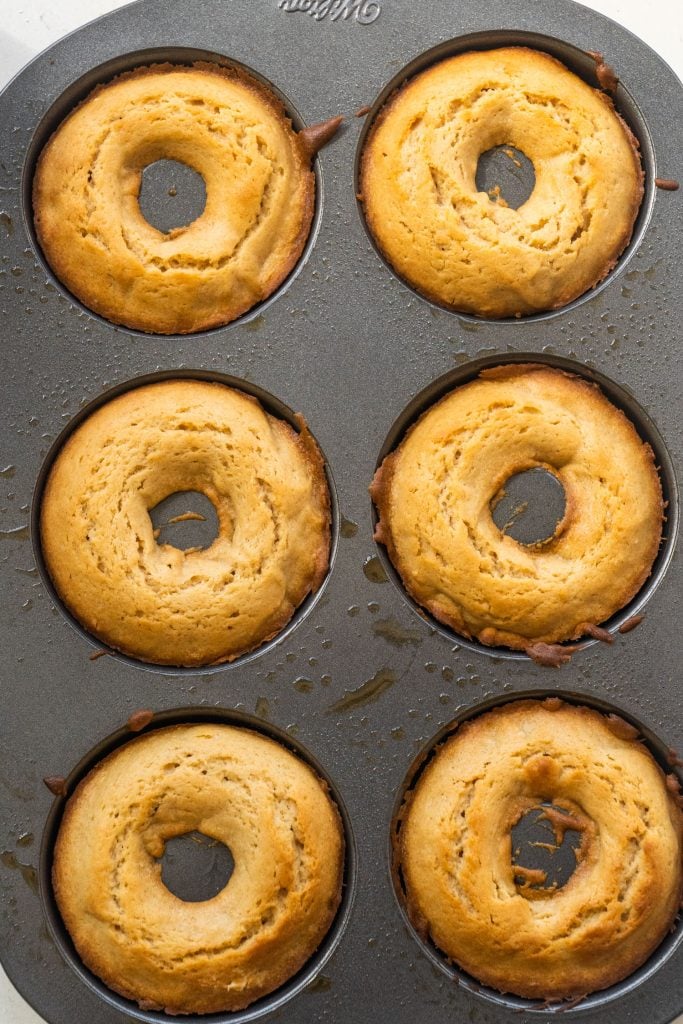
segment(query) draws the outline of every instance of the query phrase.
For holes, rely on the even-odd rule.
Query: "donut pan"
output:
[[[68,776],[69,786],[101,753],[127,737],[125,722],[136,709],[154,709],[157,724],[206,716],[249,724],[288,741],[324,773],[345,809],[349,851],[343,906],[325,943],[302,973],[269,998],[240,1013],[188,1019],[245,1022],[265,1016],[288,1022],[476,1022],[548,1020],[560,1013],[603,1024],[668,1024],[683,1008],[683,928],[677,926],[646,965],[624,982],[577,1005],[545,1006],[485,990],[417,939],[403,913],[391,876],[391,820],[416,759],[455,721],[513,696],[564,693],[570,699],[613,709],[639,726],[659,757],[683,746],[678,697],[681,567],[676,552],[679,456],[677,359],[683,318],[678,251],[683,222],[681,193],[655,189],[654,179],[676,177],[683,148],[680,82],[656,54],[618,25],[568,0],[423,5],[415,0],[201,0],[185,4],[149,0],[118,10],[57,43],[20,72],[0,99],[0,233],[4,439],[0,479],[0,563],[2,571],[3,707],[0,748],[0,956],[13,983],[50,1024],[116,1024],[130,1019],[169,1021],[165,1014],[145,1012],[110,993],[78,964],[52,904],[49,881],[51,843],[63,804],[42,783],[45,776]],[[234,664],[203,671],[163,670],[117,656],[92,657],[100,646],[70,622],[45,581],[34,526],[46,461],[63,431],[104,395],[156,375],[231,379],[283,416],[302,411],[326,456],[334,494],[334,556],[327,582],[279,638]],[[373,518],[367,488],[378,462],[424,405],[483,366],[530,358],[573,369],[599,381],[655,448],[669,502],[666,535],[653,575],[641,594],[610,623],[615,643],[587,643],[559,670],[540,667],[525,657],[463,641],[416,612],[372,538]],[[229,327],[183,337],[159,337],[117,328],[83,309],[49,273],[33,240],[29,197],[33,163],[50,130],[93,85],[137,64],[208,56],[243,64],[279,89],[295,122],[311,124],[342,112],[346,126],[317,159],[318,211],[305,257],[277,295]],[[601,51],[622,79],[616,103],[639,137],[647,175],[646,195],[632,244],[603,285],[559,312],[513,321],[485,322],[447,312],[419,297],[393,275],[370,243],[355,196],[358,147],[378,105],[407,74],[446,54],[505,43],[532,45],[555,54],[595,85],[595,62],[585,51]],[[617,627],[638,611],[646,618],[626,636]],[[150,178],[149,210],[163,203]]]

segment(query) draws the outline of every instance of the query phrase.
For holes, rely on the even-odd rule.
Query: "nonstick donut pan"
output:
[[[636,724],[667,770],[666,749],[683,750],[679,695],[681,565],[675,553],[680,462],[678,357],[683,319],[679,248],[683,224],[681,192],[658,190],[654,179],[681,175],[681,86],[670,69],[643,43],[609,20],[568,0],[422,4],[411,0],[202,0],[182,4],[144,0],[88,25],[44,52],[13,80],[0,100],[0,212],[4,444],[0,474],[0,560],[2,567],[1,880],[0,956],[15,986],[50,1024],[116,1024],[130,1019],[168,1021],[109,992],[80,965],[54,909],[49,882],[51,844],[63,805],[42,783],[45,776],[67,776],[69,788],[100,755],[131,734],[125,722],[138,708],[156,711],[155,724],[208,717],[243,722],[285,739],[325,775],[344,810],[348,850],[345,899],[329,936],[311,962],[287,986],[243,1012],[188,1020],[251,1021],[268,1014],[284,1022],[497,1022],[544,1020],[561,1013],[604,1024],[668,1024],[683,1008],[683,928],[677,926],[650,960],[632,977],[575,1005],[547,1006],[485,990],[417,939],[403,913],[391,876],[391,822],[414,762],[454,721],[514,696],[556,694],[614,711]],[[302,412],[327,459],[334,509],[333,560],[325,585],[277,639],[230,665],[199,671],[159,669],[116,655],[96,656],[101,646],[70,621],[45,579],[35,527],[45,469],[58,438],[103,397],[157,375],[230,379],[284,417]],[[665,536],[652,576],[641,593],[608,624],[614,644],[589,641],[561,669],[543,668],[525,656],[464,641],[418,613],[373,539],[373,514],[367,489],[377,465],[423,408],[449,388],[505,360],[548,362],[597,380],[654,448],[668,502]],[[277,88],[296,124],[312,124],[341,113],[347,123],[316,160],[318,207],[313,232],[302,262],[275,296],[232,325],[202,334],[164,338],[118,328],[82,308],[50,273],[34,241],[30,203],[31,175],[38,152],[57,122],[97,83],[135,65],[203,57],[241,63]],[[399,281],[372,247],[355,194],[359,146],[377,108],[406,75],[447,54],[507,43],[530,45],[554,54],[596,86],[594,51],[602,52],[621,78],[615,102],[639,139],[646,171],[646,193],[632,243],[605,283],[561,311],[513,321],[485,322],[439,309]],[[164,168],[150,172],[144,199],[149,218],[168,216],[168,188],[189,205],[174,216],[191,216],[194,182]],[[177,523],[166,538],[183,547],[206,540],[189,534],[196,523]],[[636,613],[645,615],[640,627],[624,635],[617,629]],[[187,509],[180,498],[167,517]]]

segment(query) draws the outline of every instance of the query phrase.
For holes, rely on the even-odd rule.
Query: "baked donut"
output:
[[[643,194],[643,176],[637,142],[605,93],[595,90],[547,54],[518,46],[482,52],[469,52],[445,60],[418,74],[390,98],[371,129],[362,156],[360,186],[366,221],[379,248],[396,272],[427,298],[456,310],[484,317],[520,316],[563,306],[603,280],[629,241]],[[535,166],[535,184],[529,199],[516,210],[478,190],[475,179],[479,155],[499,145],[517,146]]]
[[[279,987],[305,964],[327,933],[340,901],[345,843],[339,813],[324,784],[304,763],[279,744],[248,729],[208,723],[162,728],[124,744],[98,764],[81,782],[67,804],[54,849],[53,886],[59,911],[83,963],[112,989],[145,1008],[179,1014],[239,1010]],[[186,903],[166,889],[161,877],[161,858],[168,839],[197,831],[228,846],[235,866],[226,887],[214,899]]]
[[[91,634],[130,656],[158,664],[196,666],[232,660],[280,632],[304,597],[319,588],[328,567],[330,540],[330,503],[321,454],[302,420],[299,435],[285,422],[266,413],[255,398],[221,384],[192,380],[171,380],[135,388],[102,405],[71,434],[50,468],[41,502],[40,531],[43,560],[61,600]],[[200,491],[216,506],[219,534],[207,549],[179,549],[156,541],[149,511],[172,493]]]
[[[165,64],[139,68],[95,89],[59,126],[40,155],[33,183],[34,224],[42,251],[59,280],[86,306],[115,323],[150,332],[186,334],[228,323],[274,292],[298,261],[308,236],[314,209],[315,180],[310,167],[310,152],[295,133],[279,99],[244,71],[209,63],[188,66]],[[188,165],[201,174],[207,187],[204,212],[191,224],[162,233],[145,220],[138,204],[143,168],[160,159],[173,159]]]
[[[405,802],[396,850],[404,884],[406,907],[417,931],[483,984],[524,997],[554,1000],[577,997],[616,983],[637,969],[662,941],[677,915],[682,894],[683,818],[673,790],[632,727],[623,720],[554,699],[515,701],[480,716],[459,728],[434,755]],[[575,871],[562,887],[533,888],[537,873],[516,868],[512,862],[511,828],[529,811],[547,803],[546,811],[559,846],[566,830],[577,830],[582,837]]]
[[[451,392],[425,412],[378,470],[370,490],[380,516],[374,538],[384,544],[410,595],[438,619],[465,637],[476,637],[483,643],[525,650],[587,635],[631,600],[647,579],[659,546],[663,516],[662,491],[651,448],[640,439],[629,419],[605,398],[598,387],[579,377],[543,365],[511,364],[483,370],[477,378]],[[538,467],[553,473],[565,490],[565,513],[551,537],[535,545],[523,545],[500,530],[491,517],[491,507],[512,475]]]

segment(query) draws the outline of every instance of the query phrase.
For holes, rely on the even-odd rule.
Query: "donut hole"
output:
[[[107,85],[120,75],[159,65],[187,67],[199,62],[218,65],[253,79],[280,103],[295,132],[300,132],[308,123],[289,97],[263,73],[231,57],[206,48],[164,45],[127,51],[89,69],[65,88],[42,113],[27,149],[22,172],[21,200],[24,225],[36,256],[50,285],[75,313],[108,328],[119,325],[105,313],[97,312],[73,293],[52,268],[38,239],[33,198],[34,181],[39,157],[55,131],[97,87]],[[122,169],[125,178],[142,173],[142,180],[126,192],[125,201],[128,212],[137,214],[138,225],[147,236],[146,243],[165,245],[168,239],[150,239],[155,229],[166,235],[191,224],[202,214],[206,197],[203,184],[196,181],[196,152],[180,150],[176,140],[163,139],[163,153],[155,140],[155,151],[146,132],[140,147],[134,154],[133,165]],[[315,183],[312,218],[307,238],[300,254],[283,280],[270,292],[238,316],[221,325],[194,328],[190,331],[151,330],[146,327],[126,327],[127,334],[147,338],[152,334],[165,337],[185,337],[189,333],[207,334],[238,327],[257,318],[281,297],[300,274],[312,253],[321,226],[323,201],[322,166],[316,157],[311,165]],[[156,163],[171,164],[173,173],[155,167]],[[182,270],[179,264],[169,268],[174,271]],[[169,266],[159,272],[167,276]],[[151,226],[145,233],[145,220]]]
[[[483,318],[474,313],[457,310],[434,294],[421,291],[397,271],[380,246],[371,228],[361,180],[364,153],[373,132],[388,105],[406,84],[441,61],[475,51],[487,52],[502,47],[520,47],[539,51],[557,59],[592,88],[600,89],[602,85],[596,74],[597,65],[594,54],[558,36],[519,29],[487,29],[450,37],[452,28],[444,24],[441,42],[410,58],[382,87],[371,106],[359,136],[356,152],[354,180],[359,220],[378,258],[392,271],[398,282],[436,309],[449,311],[462,320],[480,324]],[[647,231],[654,207],[656,188],[654,184],[656,174],[654,145],[650,127],[636,98],[637,82],[632,77],[628,62],[626,58],[617,70],[626,76],[619,82],[613,101],[617,112],[637,140],[645,176],[644,193],[629,242],[602,279],[591,288],[561,306],[519,316],[485,317],[486,322],[520,323],[542,321],[562,315],[595,298],[598,293],[608,288],[638,250]],[[530,197],[532,187],[524,194],[519,183],[503,180],[503,176],[515,172],[530,183],[532,179],[520,150],[499,136],[482,140],[481,144],[492,148],[468,153],[468,161],[478,159],[484,166],[475,170],[476,188],[498,202],[498,193],[488,191],[500,185],[500,193],[510,207],[517,209]],[[481,178],[486,162],[500,160],[504,162],[499,174]],[[502,133],[531,148],[527,134],[520,130],[513,133],[507,124]],[[494,158],[495,149],[511,150],[522,167],[518,168],[507,155]],[[559,206],[564,197],[557,195],[554,202]],[[435,19],[443,15],[432,12]],[[580,236],[570,241],[573,246]],[[437,180],[433,179],[436,192]]]
[[[580,860],[582,832],[578,829],[561,823],[573,821],[565,808],[544,801],[522,815],[511,830],[513,874],[518,893],[531,899],[551,895],[568,883]]]
[[[147,165],[142,171],[140,191],[138,197],[140,211],[147,222],[159,231],[166,234],[176,229],[187,226],[200,217],[204,211],[206,203],[206,186],[203,176],[188,165],[179,161],[170,159],[159,159]]]
[[[212,899],[220,893],[230,881],[234,868],[234,861],[230,849],[219,841],[200,832],[194,831],[170,839],[166,842],[164,852],[160,859],[161,869],[161,880],[169,891],[184,902],[200,902]]]
[[[110,988],[83,963],[57,906],[53,881],[56,839],[64,818],[67,795],[55,797],[46,817],[40,849],[39,871],[40,895],[49,934],[65,963],[103,1009],[99,1015],[93,1011],[85,1019],[99,1020],[106,1014],[113,1020],[169,1024],[182,1021],[211,1024],[251,1024],[269,1017],[289,1020],[290,1001],[308,991],[340,944],[349,924],[357,888],[357,847],[349,814],[335,781],[313,753],[291,733],[255,715],[215,705],[212,699],[208,705],[178,706],[157,712],[147,731],[192,725],[237,727],[277,743],[310,768],[336,806],[344,834],[343,873],[340,904],[331,917],[328,931],[299,970],[272,992],[263,995],[245,1010],[172,1017],[168,1012],[150,1011]],[[189,906],[177,905],[179,919],[197,920],[216,911],[216,906],[192,906],[193,902],[212,898],[228,885],[221,900],[233,901],[240,886],[240,871],[245,882],[248,854],[242,857],[238,849],[238,837],[223,836],[227,847],[199,829],[212,830],[199,811],[185,819],[185,828],[198,830],[172,837],[170,824],[165,825],[166,844],[160,834],[162,825],[158,812],[147,816],[143,850],[146,851],[144,885],[152,883],[161,897],[168,897],[160,885]],[[68,795],[109,756],[137,738],[127,723],[113,733],[99,739],[68,774]],[[278,877],[271,860],[264,861],[264,883],[278,900],[285,900],[285,893],[277,889],[288,881]],[[259,893],[249,904],[254,926],[270,911],[268,900],[259,904]],[[185,870],[171,877],[165,865],[180,856],[187,857]],[[214,887],[201,890],[191,874],[213,875]],[[179,758],[171,754],[166,779],[170,782]],[[263,964],[278,945],[277,938],[272,948],[267,948]],[[216,867],[211,858],[223,858]],[[164,813],[163,821],[168,824],[170,818]],[[164,799],[164,811],[170,806]]]
[[[589,906],[598,918],[608,904],[604,881],[596,881],[593,872],[610,845],[614,826],[611,801],[594,802],[594,775],[601,774],[606,759],[617,773],[627,775],[625,760],[613,753],[604,759],[611,742],[599,741],[602,746],[591,764],[594,773],[564,772],[548,747],[554,735],[560,742],[564,727],[551,721],[530,743],[530,720],[539,704],[564,715],[563,705],[602,714],[610,732],[646,748],[664,774],[670,775],[672,766],[671,741],[654,733],[623,707],[593,696],[555,688],[515,690],[462,708],[453,719],[442,725],[425,743],[408,768],[393,805],[388,843],[394,893],[405,924],[428,961],[454,984],[500,1010],[482,1014],[488,1020],[540,1019],[549,1020],[549,1012],[572,1018],[578,1012],[616,1021],[624,1018],[607,1006],[633,993],[682,948],[683,932],[678,919],[633,973],[582,998],[575,1012],[574,1001],[562,1002],[516,995],[483,983],[439,947],[420,909],[430,910],[429,898],[422,904],[410,898],[405,856],[405,827],[418,790],[438,768],[438,760],[449,745],[490,712],[526,703],[527,713],[519,717],[519,765],[525,781],[516,787],[514,766],[506,769],[497,737],[490,745],[477,734],[488,767],[503,779],[504,796],[495,811],[491,790],[465,752],[460,763],[467,765],[467,783],[455,773],[443,781],[442,795],[448,804],[451,789],[458,793],[459,807],[443,805],[441,819],[458,834],[444,843],[449,884],[444,891],[459,893],[459,880],[480,865],[487,848],[495,865],[487,879],[493,898],[518,907],[521,921],[555,923],[569,906],[577,908],[582,932],[595,927]],[[469,807],[478,785],[483,807],[491,808],[490,828],[482,827],[483,840],[467,848],[467,836],[473,826],[459,815]],[[631,767],[639,814],[653,814],[652,794],[646,795],[639,768]],[[558,883],[554,891],[515,874],[515,867],[548,872],[548,884]],[[490,923],[485,894],[474,910],[479,913],[482,930]],[[634,866],[630,839],[622,866],[626,878]],[[613,898],[620,904],[629,885],[620,878]],[[430,833],[419,831],[425,850],[432,850]],[[567,761],[575,762],[575,746],[566,745]],[[613,802],[621,814],[628,802],[621,797]],[[620,909],[620,922],[629,921],[629,907]],[[448,911],[452,920],[459,911],[452,904]],[[615,930],[601,930],[610,942]],[[525,910],[517,895],[532,903]],[[653,835],[652,822],[641,835]],[[675,794],[677,788],[672,779],[667,784]],[[616,957],[616,943],[608,955]]]
[[[158,545],[168,545],[184,551],[208,548],[216,539],[219,533],[219,525],[217,513],[213,504],[205,494],[197,491],[174,492],[148,511]]]
[[[556,534],[565,515],[566,505],[566,494],[560,479],[552,472],[541,467],[535,467],[511,476],[492,498],[490,505],[493,521],[503,534],[526,546],[538,546],[552,539]]]
[[[623,412],[633,424],[639,436],[653,451],[661,482],[666,518],[666,525],[650,576],[641,589],[620,609],[601,625],[614,636],[617,643],[628,642],[633,630],[642,620],[645,609],[668,572],[677,544],[680,514],[679,488],[671,456],[657,426],[629,388],[619,384],[594,368],[557,355],[535,352],[505,353],[499,351],[472,359],[461,357],[462,365],[435,379],[411,399],[394,421],[378,454],[375,469],[397,448],[423,414],[456,388],[475,380],[484,372],[490,372],[498,365],[507,364],[511,366],[531,362],[561,370],[598,387],[611,403]],[[485,645],[447,625],[417,602],[393,564],[386,547],[375,535],[377,555],[381,568],[409,607],[433,629],[453,644],[491,658],[518,661],[528,660],[529,654],[501,645]],[[513,477],[518,475],[501,468],[496,476],[481,469],[489,491],[483,494],[484,502],[488,501],[492,521],[487,523],[487,533],[497,540],[493,526],[501,530],[513,517],[516,522],[504,532],[519,543],[528,543],[517,531],[534,511],[541,512],[548,499],[538,495],[538,509],[531,504],[512,515],[530,496],[526,493],[512,495]],[[553,477],[552,483],[558,489],[561,484],[556,468],[563,465],[562,457],[550,451],[541,452],[537,449],[524,451],[524,465],[531,467],[518,474],[534,480],[544,473]],[[602,642],[589,634],[567,646],[577,654]],[[526,535],[529,543],[539,545],[539,539],[551,532],[553,522],[560,518],[562,505],[558,502],[557,511],[543,531]],[[570,525],[575,511],[569,498],[564,521],[559,524],[555,536]],[[379,509],[373,503],[372,524],[376,531],[379,523]],[[503,490],[513,499],[506,506],[500,504]],[[509,468],[520,470],[519,463]]]
[[[535,187],[536,179],[534,165],[523,152],[510,144],[502,144],[494,147],[482,153],[479,158],[475,176],[475,182],[478,191],[487,193],[492,202],[515,209],[520,208],[530,197]]]

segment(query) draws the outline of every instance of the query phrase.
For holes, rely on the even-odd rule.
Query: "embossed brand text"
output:
[[[330,21],[347,20],[354,17],[361,24],[371,24],[379,18],[381,11],[381,5],[379,0],[278,0],[278,8],[288,13],[298,12],[308,14],[318,21],[328,18]]]

